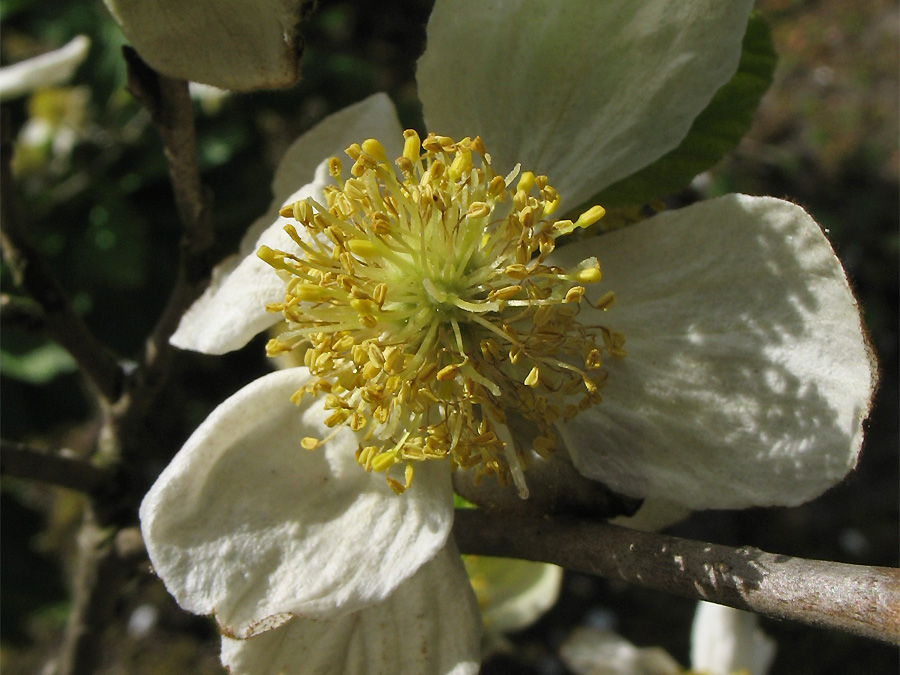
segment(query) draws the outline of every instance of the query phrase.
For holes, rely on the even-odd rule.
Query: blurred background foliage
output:
[[[898,565],[898,211],[898,5],[892,0],[761,0],[757,5],[769,22],[780,63],[751,129],[736,151],[671,200],[672,205],[731,191],[786,197],[804,206],[827,231],[859,297],[883,372],[859,470],[824,497],[801,508],[698,514],[672,531],[676,534],[795,555],[877,565]],[[120,32],[100,1],[2,0],[0,58],[4,65],[58,47],[79,33],[92,38],[91,52],[71,84],[8,103],[18,144],[13,163],[31,237],[91,328],[121,358],[135,358],[161,311],[174,280],[179,230],[160,143],[145,111],[125,92]],[[302,82],[290,90],[235,96],[200,90],[195,95],[203,181],[213,190],[218,257],[232,252],[247,225],[268,206],[270,177],[281,154],[294,138],[328,114],[379,90],[390,93],[405,126],[423,127],[414,82],[415,61],[422,50],[430,0],[398,0],[376,3],[323,0],[307,27]],[[7,673],[37,673],[58,644],[65,618],[80,498],[71,492],[4,478],[2,484],[2,601],[0,605],[1,666]],[[693,603],[572,573],[566,577],[561,602],[538,625],[511,637],[516,651],[486,663],[484,672],[566,673],[555,652],[572,627],[585,623],[614,628],[639,645],[662,645],[685,664]],[[2,326],[2,437],[86,454],[98,430],[94,412],[69,356],[24,325]],[[183,613],[149,574],[129,588],[109,637],[111,647],[103,673],[218,673],[218,640],[209,622]],[[178,385],[171,393],[183,402],[184,419],[150,419],[147,427],[159,438],[161,463],[212,408],[266,367],[258,340],[237,354],[216,358],[185,354],[178,363]],[[765,620],[764,626],[780,643],[774,673],[898,672],[897,651],[860,639]],[[0,279],[5,293],[17,293],[5,268]]]

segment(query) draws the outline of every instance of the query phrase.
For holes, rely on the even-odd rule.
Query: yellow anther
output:
[[[421,141],[419,135],[413,129],[408,129],[403,132],[404,138],[404,146],[402,156],[410,162],[415,163],[419,158],[421,147]]]
[[[395,164],[397,165],[401,172],[407,180],[415,179],[415,167],[412,161],[405,156],[401,156],[395,160]]]
[[[400,483],[396,480],[390,477],[387,477],[387,483],[390,489],[398,496],[402,494],[406,490],[406,486]]]
[[[619,357],[623,357],[627,354],[623,348],[625,341],[625,337],[623,333],[617,331],[613,331],[604,328],[601,333],[604,344],[612,355]]]
[[[488,300],[500,300],[502,301],[511,299],[519,295],[522,291],[522,285],[511,285],[492,291],[488,296]]]
[[[341,409],[335,411],[325,419],[324,424],[330,428],[343,423],[350,417],[350,413],[346,410]]]
[[[342,170],[342,164],[340,160],[336,157],[331,157],[328,163],[329,170],[329,174],[336,180],[340,178]]]
[[[451,152],[456,149],[456,145],[454,141],[451,137],[445,136],[441,136],[435,135],[434,138],[444,152]]]
[[[371,466],[372,470],[379,473],[387,470],[397,462],[397,458],[395,454],[391,452],[383,452],[376,455],[371,462]]]
[[[585,367],[590,370],[597,370],[602,364],[602,357],[600,351],[597,349],[591,349],[584,359]]]
[[[372,240],[366,239],[351,239],[344,244],[351,253],[361,258],[370,258],[376,255],[378,248],[376,244]]]
[[[555,212],[561,200],[559,193],[550,185],[547,185],[542,188],[542,196],[545,202],[544,209],[544,214],[549,215]]]
[[[451,364],[444,367],[439,370],[435,378],[439,381],[446,381],[453,380],[456,376],[459,370],[459,365],[455,364]]]
[[[376,313],[378,309],[377,303],[369,299],[359,298],[349,300],[349,305],[362,316],[370,316]]]
[[[473,202],[469,207],[466,215],[470,218],[483,218],[491,213],[491,209],[485,202]]]
[[[598,309],[606,310],[614,303],[616,295],[614,291],[608,291],[598,299],[595,307]]]
[[[498,198],[506,194],[506,187],[505,182],[502,177],[496,176],[492,178],[487,190],[488,195],[494,198]]]
[[[257,256],[262,260],[274,268],[279,269],[285,269],[284,258],[284,254],[281,252],[277,252],[268,247],[269,246],[262,245],[257,252]]]
[[[356,160],[358,159],[362,152],[362,149],[360,145],[356,143],[352,143],[345,151],[345,155],[346,153],[351,159]]]
[[[291,289],[291,295],[299,300],[309,302],[316,302],[321,300],[327,296],[327,292],[319,286],[311,284],[298,284]]]
[[[403,354],[402,349],[396,346],[389,346],[384,353],[385,362],[384,367],[385,371],[389,373],[394,373],[398,372],[403,363]]]
[[[351,335],[344,335],[336,340],[333,345],[333,349],[337,352],[344,352],[350,349],[356,343]]]
[[[524,264],[516,263],[515,264],[509,265],[504,269],[504,274],[515,279],[526,279],[529,275],[528,268]]]
[[[364,141],[361,147],[362,147],[363,152],[373,157],[379,162],[387,164],[388,160],[383,145],[375,139],[369,138]]]
[[[588,258],[581,262],[575,272],[571,275],[573,280],[585,284],[596,283],[600,281],[602,276],[599,264],[596,258]]]
[[[439,182],[439,180],[443,175],[445,171],[445,167],[443,163],[439,160],[435,160],[429,168],[427,175],[430,182]]]
[[[520,212],[519,216],[519,220],[523,228],[527,230],[530,230],[532,226],[534,218],[534,210],[532,206],[525,206]]]
[[[531,387],[536,387],[539,382],[539,370],[537,366],[534,366],[529,373],[525,379],[524,382],[525,385]]]
[[[384,303],[387,296],[387,284],[383,282],[378,284],[375,288],[373,292],[372,297],[376,304],[381,308]]]
[[[600,220],[606,213],[605,209],[599,205],[595,205],[580,215],[576,221],[574,226],[584,228],[589,226]]]
[[[376,365],[380,370],[385,364],[385,359],[383,354],[376,343],[370,343],[368,346],[368,353],[370,361]]]
[[[585,293],[585,288],[582,286],[574,286],[568,290],[565,296],[564,302],[569,303],[579,303],[582,299]]]
[[[518,183],[516,187],[516,192],[523,192],[527,194],[535,186],[535,177],[532,171],[524,171],[521,175]]]
[[[557,237],[571,233],[576,227],[572,220],[567,219],[554,221],[552,228],[552,236]]]
[[[301,445],[304,449],[312,451],[318,448],[320,443],[318,439],[311,437],[304,437],[301,441]]]
[[[448,172],[451,179],[455,181],[472,170],[473,166],[470,152],[460,152],[454,159],[451,164]]]
[[[350,420],[349,425],[352,431],[358,431],[362,429],[366,426],[367,422],[365,415],[359,411],[355,411],[351,416]]]

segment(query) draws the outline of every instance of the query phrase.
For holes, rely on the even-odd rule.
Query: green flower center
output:
[[[474,468],[507,484],[514,482],[521,497],[528,497],[523,471],[532,450],[545,457],[560,445],[554,425],[599,402],[605,374],[602,355],[624,356],[622,334],[600,326],[585,326],[577,320],[586,285],[601,281],[597,258],[589,258],[568,271],[545,263],[558,237],[598,221],[605,211],[595,206],[575,220],[549,220],[560,198],[544,177],[516,170],[506,177],[496,175],[481,138],[454,140],[431,134],[422,142],[414,131],[406,131],[403,154],[392,167],[381,144],[371,139],[346,151],[354,162],[348,180],[341,179],[341,162],[333,157],[328,164],[336,185],[325,188],[326,205],[309,198],[283,208],[281,214],[302,224],[303,235],[291,224],[284,228],[300,249],[299,255],[262,247],[257,255],[281,273],[286,282],[285,301],[267,307],[285,317],[289,327],[266,345],[269,356],[296,351],[315,379],[293,396],[324,394],[328,427],[348,426],[361,435],[356,460],[367,470],[388,472],[396,464],[406,464],[403,483],[387,475],[388,483],[398,494],[411,484],[414,462],[448,459],[452,468]],[[508,414],[526,419],[536,430],[529,447],[521,447],[510,432]],[[614,301],[613,292],[606,292],[593,306],[605,309]],[[327,439],[303,438],[303,446],[312,450]]]

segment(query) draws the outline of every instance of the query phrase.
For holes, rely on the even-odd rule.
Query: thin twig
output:
[[[114,472],[96,465],[86,460],[39,449],[24,444],[4,440],[0,442],[0,474],[39,481],[75,490],[87,494],[95,494],[109,487],[114,479]]]
[[[10,165],[12,147],[7,116],[3,114],[0,156],[0,191],[4,197],[0,201],[0,231],[2,235],[3,253],[17,284],[41,306],[48,335],[71,354],[86,377],[106,401],[114,401],[120,394],[123,377],[119,362],[96,338],[81,318],[72,309],[60,285],[53,277],[43,260],[28,242],[20,207],[17,201]]]
[[[0,296],[0,323],[22,327],[30,331],[43,330],[46,324],[44,312],[38,303],[28,297],[20,296],[13,296],[3,292]]]
[[[152,386],[159,386],[165,378],[174,350],[168,342],[184,312],[205,288],[211,271],[210,254],[214,241],[209,192],[202,185],[198,162],[193,109],[187,82],[158,74],[143,62],[134,50],[125,47],[124,53],[128,69],[128,86],[133,96],[149,111],[163,143],[177,210],[183,230],[176,283],[165,308],[147,343],[140,375]]]
[[[175,350],[168,342],[185,310],[202,293],[210,274],[209,253],[213,243],[213,231],[208,198],[200,181],[192,107],[187,82],[163,77],[148,67],[133,50],[125,48],[131,93],[149,110],[163,142],[177,209],[183,229],[177,279],[164,311],[147,341],[143,358],[126,384],[126,392],[108,414],[104,435],[113,450],[110,454],[121,458],[126,469],[140,467],[152,453],[153,447],[147,444],[146,417],[168,379]],[[59,660],[59,674],[67,675],[93,672],[99,661],[104,630],[114,616],[114,603],[128,574],[128,564],[119,550],[127,528],[121,530],[110,524],[113,519],[118,526],[126,524],[99,512],[97,504],[91,504],[79,536],[79,562],[72,608]],[[140,496],[144,485],[129,491]],[[134,513],[124,507],[119,513]],[[139,551],[140,545],[130,547]]]
[[[88,506],[85,511],[85,520],[78,534],[78,563],[73,582],[74,597],[57,666],[57,675],[87,675],[95,672],[102,656],[102,639],[110,622],[115,615],[115,606],[122,586],[134,564],[134,558],[130,555],[123,557],[117,544],[119,540],[116,529],[112,527],[103,527],[96,522],[92,508]]]
[[[646,533],[604,523],[557,519],[524,518],[477,510],[457,510],[454,532],[462,553],[507,557],[552,563],[570,569],[668,592],[698,600],[705,600],[773,617],[846,632],[900,645],[900,570],[805,559],[769,553],[751,547],[734,548],[652,533]]]

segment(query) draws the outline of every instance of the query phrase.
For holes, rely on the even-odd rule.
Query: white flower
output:
[[[9,100],[39,89],[64,83],[71,79],[76,69],[87,56],[91,41],[85,36],[78,35],[61,48],[24,61],[0,68],[0,100]]]
[[[558,246],[544,261],[559,268],[566,288],[541,287],[556,306],[576,286],[595,281],[599,259],[605,288],[614,290],[619,300],[605,313],[582,302],[579,325],[547,310],[579,340],[592,333],[610,354],[621,349],[614,332],[604,335],[598,324],[626,334],[628,356],[604,359],[603,401],[572,419],[525,410],[544,436],[558,434],[581,472],[629,495],[657,497],[690,508],[799,503],[824,491],[855,465],[874,378],[872,360],[843,271],[818,226],[800,208],[783,201],[734,195],[666,214],[611,234]],[[414,480],[409,481],[415,447],[440,456],[453,442],[400,392],[405,418],[385,416],[340,389],[290,402],[295,391],[328,389],[321,377],[302,367],[265,374],[221,405],[194,434],[147,495],[141,508],[142,529],[154,567],[183,608],[216,617],[224,635],[223,659],[233,673],[258,672],[475,672],[481,619],[449,534],[453,511],[448,461],[415,461]],[[596,210],[568,225],[545,225],[540,214],[571,207],[676,147],[699,111],[735,70],[750,2],[617,3],[457,2],[438,0],[428,26],[428,48],[419,63],[418,85],[429,127],[460,139],[484,137],[503,188],[533,195],[513,198],[516,217],[530,224],[523,205],[534,208],[535,243],[596,218]],[[186,313],[172,343],[211,354],[231,351],[281,318],[264,307],[285,302],[285,283],[255,252],[294,276],[292,297],[341,296],[341,321],[381,312],[360,277],[349,277],[343,292],[324,274],[295,275],[302,240],[313,258],[333,245],[300,231],[295,240],[282,228],[328,215],[299,201],[344,204],[332,187],[338,167],[327,159],[368,138],[381,139],[353,150],[361,181],[371,180],[365,198],[378,202],[376,174],[388,182],[387,158],[416,156],[387,97],[379,94],[326,119],[289,148],[275,176],[273,207],[249,230],[239,255],[218,269],[209,291]],[[466,340],[446,338],[434,360],[443,375],[416,380],[465,398],[475,390],[486,432],[466,437],[479,452],[450,454],[457,463],[486,456],[482,469],[528,485],[516,467],[528,448],[516,448],[505,419],[506,392],[541,386],[551,354],[541,352],[536,374],[501,355],[493,385],[462,363],[437,362]],[[426,294],[392,271],[388,286],[403,286],[430,312],[449,311],[466,326],[465,312],[482,312],[490,324],[506,292],[536,325],[538,303],[499,286],[493,300],[479,297],[455,275],[435,284],[407,261],[398,267],[428,287]],[[476,139],[448,148],[448,175],[471,175],[473,188],[453,193],[461,227],[496,207],[504,218],[511,204],[481,183],[469,160],[483,154]],[[382,244],[339,224],[334,236],[358,265]],[[373,379],[388,377],[379,363],[393,357],[367,342],[358,365]],[[341,357],[324,340],[310,365],[321,375]],[[561,199],[539,178],[501,179],[517,165],[546,175]],[[398,324],[389,326],[416,344],[428,344],[433,315],[415,336]],[[495,238],[503,225],[492,227],[483,247],[499,260],[506,254]],[[373,469],[406,468],[403,482],[363,471],[359,463]],[[343,374],[361,397],[366,383],[343,361]],[[429,230],[429,246],[447,241],[438,230]],[[438,169],[422,185],[438,186]],[[374,445],[366,432],[381,429]],[[288,345],[300,332],[278,338]],[[446,414],[462,426],[467,417]]]
[[[691,635],[691,662],[693,670],[708,675],[730,675],[734,673],[745,673],[749,675],[766,675],[774,659],[776,648],[775,642],[760,629],[756,614],[713,603],[699,602],[694,617]]]
[[[757,615],[729,607],[705,602],[698,602],[691,632],[691,673],[698,675],[767,675],[776,651],[775,642],[759,629]],[[624,638],[610,631],[589,627],[581,627],[572,632],[560,649],[560,655],[568,667],[578,675],[679,675],[685,672],[669,654],[659,647],[637,647]]]
[[[681,675],[685,672],[674,659],[661,647],[637,647],[621,636],[613,632],[592,627],[581,627],[573,631],[560,648],[560,656],[568,668],[577,675]]]
[[[286,87],[298,81],[303,42],[298,33],[298,25],[315,4],[309,0],[194,0],[188,3],[177,0],[105,0],[108,8],[135,49],[150,66],[165,75],[237,91]]]

